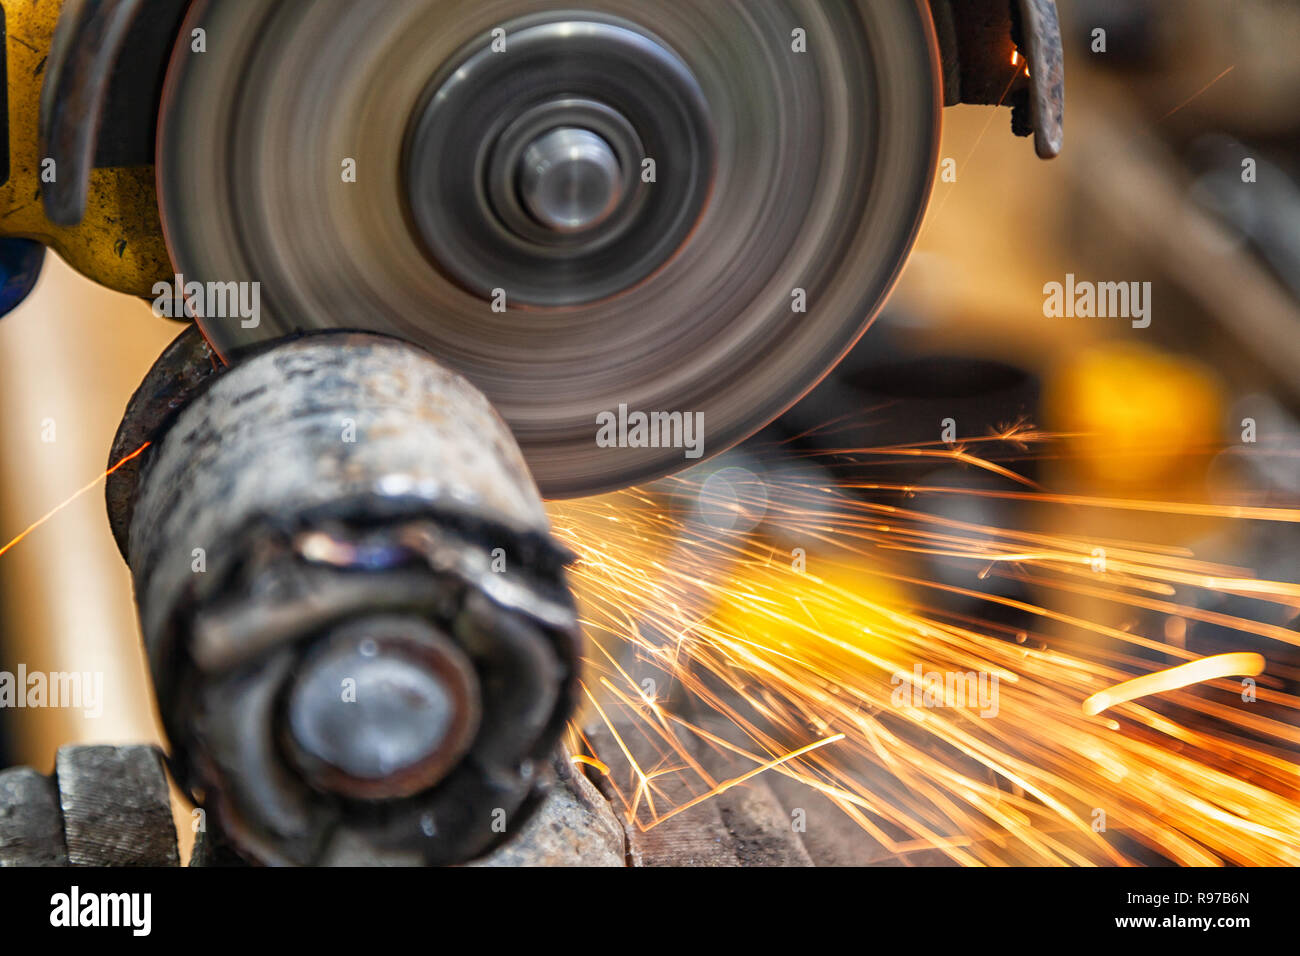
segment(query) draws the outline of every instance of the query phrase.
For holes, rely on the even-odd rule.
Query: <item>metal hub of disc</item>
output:
[[[758,430],[812,387],[853,346],[888,293],[913,240],[933,179],[940,104],[936,43],[926,0],[590,0],[581,7],[517,0],[394,0],[381,4],[318,0],[310,4],[199,0],[193,4],[169,69],[159,123],[158,186],[167,247],[186,282],[259,282],[260,314],[203,316],[203,333],[223,357],[294,331],[328,328],[366,329],[405,337],[460,371],[486,394],[513,430],[545,495],[588,494],[668,473],[694,461],[669,442],[597,441],[598,419],[620,410],[702,415],[704,455],[720,452]],[[221,53],[193,54],[186,39],[200,26]]]
[[[594,302],[629,289],[660,268],[679,248],[699,217],[714,171],[708,104],[688,67],[658,39],[626,22],[531,17],[502,25],[505,35],[473,42],[433,79],[413,120],[404,158],[410,211],[434,265],[486,300],[501,288],[519,306],[562,307]],[[643,180],[643,162],[654,160],[654,189]]]
[[[609,145],[595,133],[577,127],[558,127],[543,135],[529,145],[519,165],[518,189],[528,209],[540,224],[558,234],[582,232],[600,224],[618,203],[623,191],[621,181],[622,175],[618,158]]]

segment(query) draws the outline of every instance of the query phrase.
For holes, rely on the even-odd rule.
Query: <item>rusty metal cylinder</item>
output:
[[[202,342],[177,343],[160,361],[167,374],[148,380],[129,408],[119,447],[147,433],[157,438],[135,469],[109,488],[110,512],[125,538],[148,656],[177,778],[210,813],[226,839],[249,860],[271,864],[456,863],[481,855],[514,833],[542,791],[547,760],[572,708],[578,653],[576,612],[563,575],[567,553],[551,539],[543,505],[512,435],[474,387],[413,346],[375,335],[333,333],[286,341],[210,377],[201,370]],[[191,382],[181,402],[161,382]]]

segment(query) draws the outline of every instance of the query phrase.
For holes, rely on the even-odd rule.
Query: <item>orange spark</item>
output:
[[[1263,671],[1261,655],[1197,658],[1184,642],[1171,641],[1159,618],[1199,621],[1280,644],[1300,643],[1295,632],[1264,617],[1207,608],[1194,592],[1240,595],[1246,600],[1300,606],[1300,584],[1255,579],[1252,571],[1201,560],[1188,547],[999,527],[893,505],[871,491],[984,494],[976,489],[912,487],[795,471],[767,481],[760,525],[744,535],[689,522],[703,485],[688,473],[639,490],[550,505],[556,532],[578,556],[572,574],[591,648],[584,687],[597,722],[573,725],[575,745],[607,766],[603,779],[623,816],[642,833],[765,768],[825,796],[895,860],[927,848],[961,864],[1132,864],[1135,845],[1181,865],[1300,864],[1300,778],[1292,756],[1300,747],[1300,705],[1285,663],[1258,693],[1261,709],[1185,690],[1198,680]],[[929,671],[997,675],[997,709],[898,706],[892,699],[891,675],[910,675],[918,661]],[[1300,509],[1097,498],[1024,490],[989,493],[1059,508],[1094,507],[1272,522],[1300,521]],[[1153,653],[1193,667],[1159,672],[1176,715],[1133,707],[1124,722],[1084,714],[1082,704],[1104,686],[1114,693],[1151,668]],[[1033,588],[1022,599],[952,583],[913,566],[919,558],[1022,582]],[[1067,611],[1079,596],[1146,616],[1134,627]],[[1098,806],[1122,824],[1122,839],[1093,831],[1089,814]],[[845,457],[890,460],[899,449],[841,449]],[[983,618],[979,606],[1027,614],[1024,624]],[[700,758],[711,752],[738,767],[707,772]],[[804,750],[802,741],[842,736],[836,747]],[[1088,563],[1096,546],[1106,549],[1104,573]],[[808,553],[806,567],[791,565],[793,546]],[[934,595],[956,596],[969,610],[934,600]],[[644,685],[646,667],[658,685]]]
[[[86,493],[91,490],[122,466],[142,453],[150,446],[151,442],[145,442],[136,450],[125,456],[92,481],[88,483],[49,511],[26,528],[11,540],[0,548],[0,557],[14,547],[35,530],[47,522],[54,516]]]
[[[608,775],[609,769],[605,763],[594,757],[585,754],[577,753],[571,755],[570,759],[573,763],[586,765],[591,767],[603,775]]]
[[[1237,505],[1222,505],[1192,502],[1167,502],[1151,500],[1046,493],[1041,494],[968,488],[865,482],[841,484],[846,489],[896,491],[908,494],[932,493],[1039,502],[1086,507],[1201,517],[1217,517],[1238,519],[1300,523],[1300,508],[1264,507]]]
[[[1161,117],[1158,122],[1162,122],[1166,119],[1183,109],[1210,89],[1229,73],[1235,69],[1235,64],[1225,69],[1221,73],[1186,100]]]
[[[1083,713],[1092,716],[1117,705],[1141,697],[1214,679],[1232,676],[1258,676],[1265,669],[1265,660],[1260,654],[1249,652],[1231,652],[1204,658],[1131,679],[1088,697],[1082,703]]]
[[[752,778],[762,772],[779,766],[789,761],[827,745],[844,739],[845,735],[840,733],[814,742],[784,755],[765,762],[745,773],[716,785],[713,789],[686,802],[659,817],[643,829],[648,830],[674,816],[708,799],[724,792]]]

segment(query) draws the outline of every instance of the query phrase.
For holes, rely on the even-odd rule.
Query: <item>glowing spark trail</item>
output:
[[[1209,680],[1231,676],[1257,676],[1264,671],[1265,659],[1259,654],[1247,652],[1232,652],[1201,659],[1126,681],[1112,688],[1092,695],[1083,701],[1082,707],[1084,714],[1095,715],[1109,708],[1134,699]]]
[[[151,442],[146,442],[137,449],[121,459],[96,478],[85,485],[31,524],[7,543],[0,548],[0,557],[6,553],[29,535],[82,496],[94,488],[121,467],[141,454],[150,446]]]
[[[1162,117],[1158,122],[1162,122],[1189,105],[1235,69],[1235,64],[1225,69],[1221,73],[1186,100],[1172,109]]]
[[[1300,711],[1296,582],[1261,579],[1245,569],[1201,559],[1183,546],[997,526],[969,508],[958,518],[912,505],[935,497],[1001,498],[1075,514],[1080,507],[1226,523],[1253,520],[1280,531],[1300,519],[1298,509],[1058,495],[1032,487],[1004,491],[882,482],[871,464],[964,454],[987,439],[973,438],[942,450],[929,445],[834,449],[825,465],[800,471],[812,456],[780,450],[765,478],[712,501],[709,481],[686,474],[641,489],[550,505],[555,533],[579,556],[572,574],[590,644],[584,684],[592,709],[570,727],[573,752],[600,764],[601,781],[631,824],[642,833],[764,770],[823,795],[858,828],[874,859],[908,863],[921,850],[940,853],[959,865],[1147,863],[1300,865]],[[996,678],[996,698],[930,707],[911,693],[916,669],[927,674]],[[1027,429],[1009,429],[1002,439],[1010,449],[1058,438]],[[1217,677],[1262,674],[1252,703]],[[991,459],[964,467],[993,476],[1002,468]],[[765,451],[747,448],[762,471]],[[1110,824],[1094,829],[1098,809]]]
[[[707,792],[695,797],[660,816],[651,824],[645,827],[647,830],[702,802],[737,786],[764,771],[769,770],[821,747],[844,739],[845,734],[836,734],[803,747],[784,755],[765,762],[745,773],[719,784]]]

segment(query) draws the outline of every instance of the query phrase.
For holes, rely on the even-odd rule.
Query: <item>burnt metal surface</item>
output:
[[[106,481],[107,512],[113,536],[124,558],[127,553],[127,537],[134,509],[140,469],[143,463],[140,457],[128,458],[146,444],[156,442],[179,413],[210,379],[225,369],[195,326],[190,325],[165,348],[129,401],[111,449],[108,467],[114,469]]]
[[[517,832],[545,792],[549,755],[573,705],[579,634],[562,567],[569,556],[551,540],[542,504],[510,433],[477,390],[414,347],[375,335],[336,333],[283,342],[200,385],[158,444],[142,455],[127,541],[144,636],[176,775],[246,859],[269,863],[456,863],[481,855]],[[161,364],[200,362],[202,353],[179,344]],[[165,419],[167,400],[144,404]],[[399,692],[399,705],[373,698]]]

